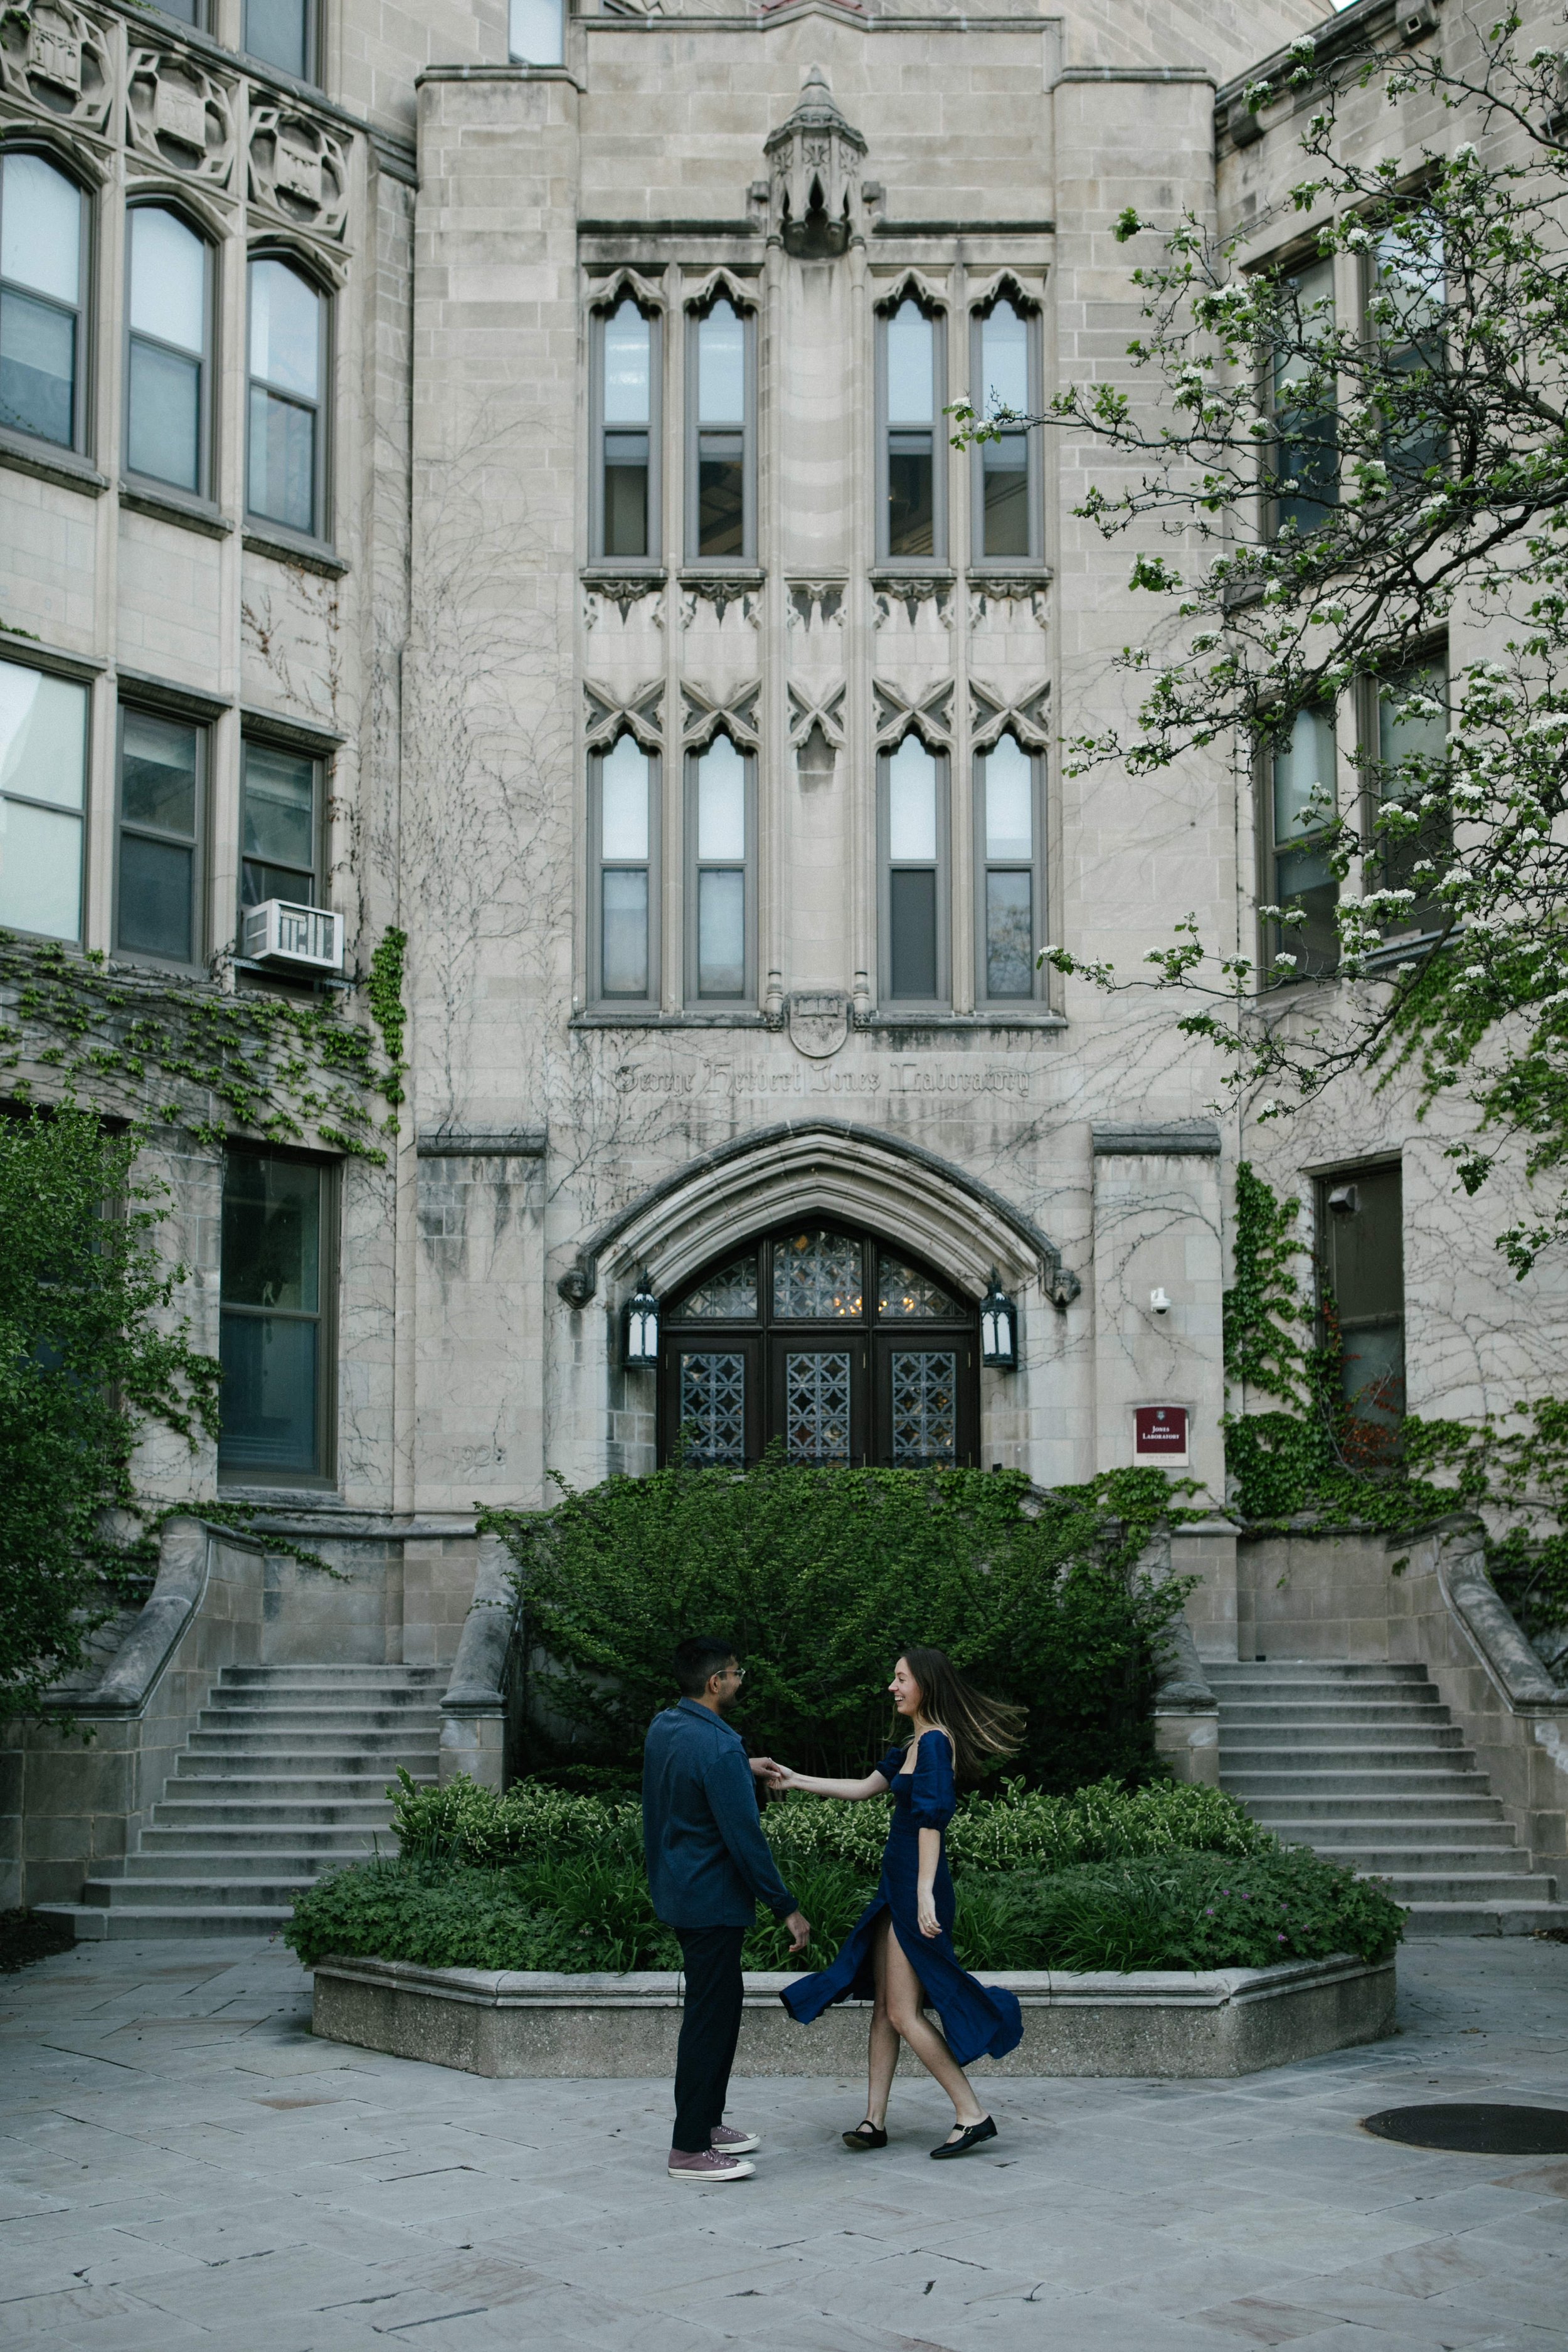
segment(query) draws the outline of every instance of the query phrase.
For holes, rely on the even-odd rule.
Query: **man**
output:
[[[724,2126],[722,2118],[742,2011],[742,1947],[761,1897],[791,1931],[791,1955],[805,1951],[811,1928],[779,1874],[762,1831],[754,1780],[769,1772],[765,1759],[749,1765],[740,1736],[721,1717],[740,1692],[744,1676],[730,1643],[698,1635],[679,1643],[674,1658],[679,1702],[655,1718],[646,1740],[643,1790],[645,1853],[654,1906],[658,1917],[675,1930],[682,1949],[686,1991],[675,2082],[676,2122],[668,2169],[671,2179],[723,2182],[752,2177],[758,2137]]]

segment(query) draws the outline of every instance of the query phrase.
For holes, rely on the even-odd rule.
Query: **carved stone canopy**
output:
[[[833,98],[820,67],[809,68],[795,111],[768,137],[763,148],[770,165],[770,225],[790,254],[806,260],[826,260],[843,254],[860,225],[860,173],[868,152],[865,138],[847,122]]]

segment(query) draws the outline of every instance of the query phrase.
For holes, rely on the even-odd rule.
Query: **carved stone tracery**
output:
[[[294,226],[334,241],[342,241],[347,225],[349,170],[348,151],[343,140],[302,110],[289,107],[256,106],[250,110],[249,197]]]
[[[868,152],[866,139],[847,122],[833,98],[821,68],[813,65],[805,77],[800,99],[791,116],[769,135],[763,148],[770,165],[770,234],[782,241],[786,251],[804,260],[831,260],[845,252],[852,240],[864,238],[864,221],[859,176]]]
[[[57,120],[100,133],[108,126],[113,98],[113,79],[108,38],[99,22],[64,0],[19,0],[0,16],[0,82],[7,95],[38,108]]]
[[[160,166],[193,176],[209,187],[226,188],[232,180],[236,146],[233,91],[184,56],[150,47],[132,49],[129,62],[126,103],[126,135],[132,151]]]

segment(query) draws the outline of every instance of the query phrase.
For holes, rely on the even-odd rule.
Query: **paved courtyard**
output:
[[[1289,2345],[1299,2352],[1562,2352],[1568,2344],[1568,2160],[1451,2157],[1402,2149],[1358,2132],[1357,2117],[1392,2104],[1489,2095],[1568,2106],[1568,1947],[1540,1941],[1418,1943],[1402,1958],[1402,2033],[1383,2044],[1234,2083],[1012,2081],[995,2086],[1000,2142],[957,2167],[929,2163],[945,2105],[923,2080],[900,2084],[886,2153],[852,2157],[837,2136],[861,2115],[858,2085],[810,2079],[741,2083],[730,2112],[768,2136],[754,2181],[696,2190],[665,2179],[668,2087],[656,2084],[497,2084],[310,2040],[308,1979],[281,1948],[251,1942],[87,1946],[0,1983],[0,2344],[156,2352],[199,2342],[245,2352],[480,2352],[498,2346],[692,2352],[721,2344],[788,2352],[1235,2352],[1243,2345]]]

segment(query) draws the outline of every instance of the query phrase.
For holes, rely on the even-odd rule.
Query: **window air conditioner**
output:
[[[339,972],[342,963],[343,918],[336,912],[271,899],[244,911],[243,951],[247,960],[317,971]]]

